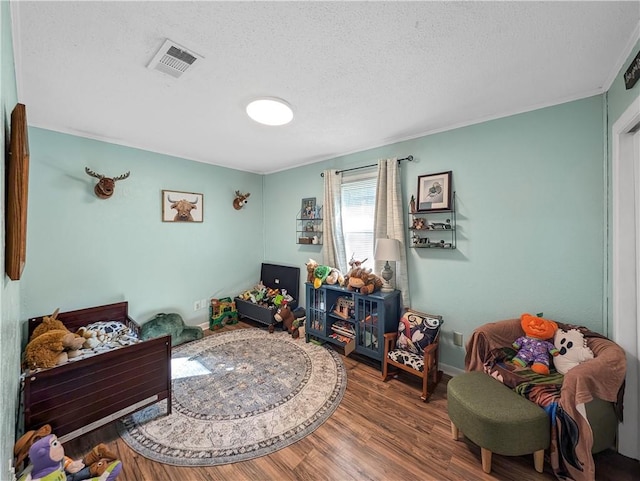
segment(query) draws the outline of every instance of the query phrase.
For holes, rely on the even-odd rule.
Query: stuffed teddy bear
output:
[[[555,367],[558,372],[564,375],[572,368],[583,362],[594,358],[594,354],[587,345],[584,335],[576,329],[572,329],[565,331],[562,329],[558,329],[554,337],[554,343],[555,347],[559,352],[558,356],[554,357],[553,362]]]
[[[557,324],[553,321],[525,313],[521,315],[521,326],[525,334],[514,341],[512,346],[519,351],[511,361],[517,365],[522,367],[526,367],[531,364],[531,370],[539,374],[549,375],[549,355],[557,356],[559,351],[549,339],[553,339],[554,335],[558,328]]]
[[[14,452],[18,461],[15,466],[19,466],[25,458],[27,447],[30,465],[18,481],[80,481],[84,480],[99,481],[115,481],[122,468],[121,462],[114,457],[112,461],[102,458],[90,464],[84,461],[77,460],[75,461],[65,456],[63,447],[55,435],[51,433],[51,428],[48,424],[37,431],[29,431],[19,439],[14,448]],[[113,456],[102,443],[93,449]]]
[[[34,329],[30,340],[25,349],[25,360],[28,368],[32,369],[43,368],[50,368],[66,362],[70,359],[79,355],[79,351],[83,346],[85,339],[77,334],[73,334],[66,328],[62,322],[57,319],[58,309],[50,316],[44,316],[42,323]]]

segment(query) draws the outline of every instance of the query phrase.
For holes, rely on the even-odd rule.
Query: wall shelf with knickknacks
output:
[[[451,209],[430,211],[413,212],[409,212],[409,231],[410,233],[409,246],[413,248],[456,249],[457,238],[456,229],[456,194],[454,190],[451,201]]]
[[[296,243],[306,245],[322,245],[323,226],[322,207],[314,205],[313,211],[302,209],[298,212],[296,220]]]

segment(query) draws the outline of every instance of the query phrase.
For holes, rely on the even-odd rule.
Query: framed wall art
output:
[[[423,175],[418,177],[417,204],[417,211],[420,212],[446,211],[451,209],[451,193],[452,171],[448,171],[434,174]]]
[[[189,192],[185,192],[166,190],[162,190],[162,218],[163,222],[203,222],[203,194]]]
[[[28,133],[25,104],[17,104],[11,114],[10,150],[6,174],[6,202],[5,225],[6,234],[5,243],[5,255],[6,273],[11,280],[20,280],[26,261],[27,211],[29,170],[29,156]]]
[[[302,199],[301,210],[301,219],[314,219],[316,216],[316,197],[312,198],[306,198]]]

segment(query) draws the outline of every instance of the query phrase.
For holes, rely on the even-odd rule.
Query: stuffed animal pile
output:
[[[127,326],[119,321],[97,321],[79,329],[74,333],[70,332],[63,323],[57,317],[59,310],[58,309],[50,316],[44,316],[42,321],[34,330],[24,352],[25,367],[31,370],[49,368],[65,363],[71,359],[81,358],[140,342],[135,333]]]
[[[314,259],[310,259],[305,265],[307,270],[307,282],[314,284],[314,288],[319,288],[323,284],[345,286],[345,278],[338,268],[325,265],[320,265]]]
[[[383,284],[383,280],[378,276],[372,273],[372,269],[361,266],[367,259],[361,261],[355,260],[353,256],[349,262],[350,270],[345,276],[336,268],[330,266],[318,264],[315,260],[311,259],[306,263],[307,275],[307,282],[313,284],[316,289],[322,286],[323,284],[343,286],[352,291],[356,291],[366,295],[370,294],[381,288]]]
[[[269,288],[264,285],[262,281],[255,286],[255,287],[240,294],[238,297],[242,299],[267,308],[278,307],[285,301],[290,303],[294,300],[292,296],[288,294],[286,289]]]
[[[73,460],[65,455],[63,447],[55,435],[51,433],[51,426],[46,425],[38,430],[28,431],[17,441],[14,447],[15,465],[19,468],[28,457],[30,464],[20,477],[18,481],[81,481],[85,480],[96,481],[115,481],[122,468],[122,464],[112,452],[103,444],[96,445],[82,460]]]
[[[36,327],[25,349],[25,361],[29,369],[50,368],[68,361],[68,359],[78,356],[80,350],[85,342],[85,338],[77,334],[71,333],[57,317],[59,310],[58,309],[50,316],[44,316],[43,321],[40,325]]]

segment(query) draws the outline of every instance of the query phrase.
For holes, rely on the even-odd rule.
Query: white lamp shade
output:
[[[398,240],[394,239],[387,239],[381,238],[376,240],[376,244],[374,256],[375,259],[381,261],[396,261],[400,260],[400,244]]]

